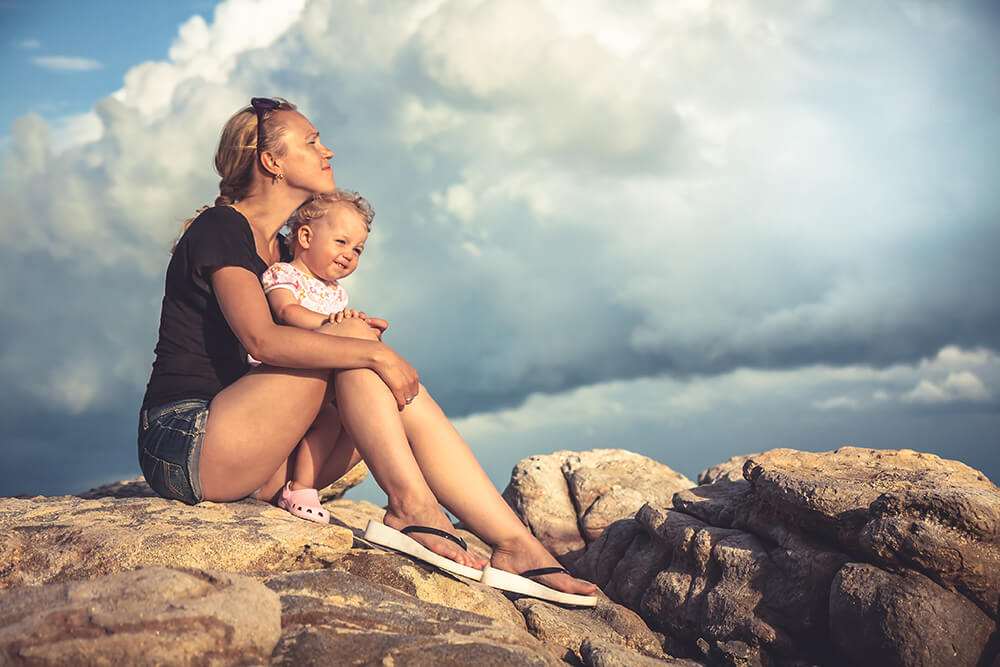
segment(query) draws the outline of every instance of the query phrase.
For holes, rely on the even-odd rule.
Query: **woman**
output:
[[[224,127],[214,163],[222,178],[216,203],[192,221],[177,244],[168,268],[156,354],[140,417],[139,452],[144,475],[158,494],[193,504],[205,500],[227,502],[254,495],[274,502],[288,479],[289,457],[303,436],[328,442],[331,451],[315,485],[329,485],[362,458],[389,499],[383,524],[394,532],[412,526],[432,528],[434,532],[412,532],[408,538],[441,557],[477,571],[488,563],[463,549],[452,534],[454,529],[439,502],[494,548],[490,567],[515,574],[559,565],[531,534],[497,492],[461,437],[420,383],[413,366],[380,340],[385,321],[349,319],[310,331],[275,324],[259,280],[260,273],[283,256],[278,232],[294,210],[312,194],[333,190],[332,152],[322,144],[314,126],[287,101],[254,97],[251,105],[237,112]],[[597,587],[562,572],[530,576],[543,585],[568,593],[590,595]],[[248,373],[247,352],[264,365]]]

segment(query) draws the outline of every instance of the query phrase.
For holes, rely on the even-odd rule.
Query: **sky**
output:
[[[168,251],[184,220],[217,194],[212,158],[220,127],[253,95],[278,95],[297,103],[333,150],[338,185],[360,191],[377,212],[361,268],[345,282],[354,305],[390,320],[385,341],[412,362],[500,489],[519,459],[562,449],[623,448],[645,454],[691,477],[730,457],[781,447],[820,452],[846,445],[923,451],[962,461],[1000,480],[1000,193],[1000,11],[987,1],[862,0],[614,2],[594,0],[417,1],[240,0],[101,4],[0,1],[0,76],[7,94],[0,115],[0,266],[0,494],[66,494],[139,474],[135,450],[136,416],[150,368]],[[380,498],[368,481],[357,497]]]

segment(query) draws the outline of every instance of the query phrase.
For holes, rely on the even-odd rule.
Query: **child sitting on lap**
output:
[[[290,244],[294,259],[289,263],[277,263],[265,270],[261,280],[274,317],[278,323],[308,329],[316,329],[329,322],[339,322],[348,317],[365,317],[364,313],[347,308],[348,294],[338,281],[349,275],[357,268],[374,214],[370,204],[357,193],[339,189],[332,192],[316,195],[299,207],[290,222]],[[316,476],[323,464],[320,453],[325,450],[317,444],[312,446],[307,436],[297,446],[291,478],[282,491],[277,504],[297,517],[320,523],[329,523],[329,513],[321,507],[315,484]]]

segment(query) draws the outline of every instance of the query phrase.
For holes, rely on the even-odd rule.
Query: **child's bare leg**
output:
[[[336,408],[328,401],[333,392],[328,392],[323,407],[295,450],[292,456],[291,488],[295,490],[305,488],[322,488],[319,478],[322,470],[336,445],[342,431],[339,415]]]

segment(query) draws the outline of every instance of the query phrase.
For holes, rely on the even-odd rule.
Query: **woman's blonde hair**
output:
[[[216,172],[220,175],[219,193],[214,202],[214,206],[224,206],[232,204],[245,197],[253,183],[255,170],[264,168],[260,165],[259,154],[266,151],[279,158],[284,157],[287,151],[283,138],[288,127],[273,116],[279,111],[295,111],[297,106],[281,98],[269,98],[279,102],[275,107],[258,111],[250,104],[232,115],[222,130],[214,161]],[[204,206],[197,211],[195,216],[185,221],[182,231],[186,231],[197,215],[210,207]]]
[[[297,246],[296,242],[299,229],[317,219],[323,217],[332,206],[339,204],[351,206],[364,220],[367,230],[370,231],[374,215],[373,209],[369,202],[357,192],[339,188],[330,192],[315,194],[297,208],[290,218],[287,224],[289,230],[288,239],[290,247],[294,250]]]
[[[260,168],[259,154],[266,151],[283,158],[287,151],[283,138],[287,128],[273,116],[280,111],[296,111],[295,105],[281,98],[270,98],[279,103],[275,107],[258,112],[251,106],[244,107],[234,114],[223,128],[215,157],[215,170],[220,175],[219,194],[215,201],[216,206],[230,205],[245,197],[251,186],[256,168]]]

